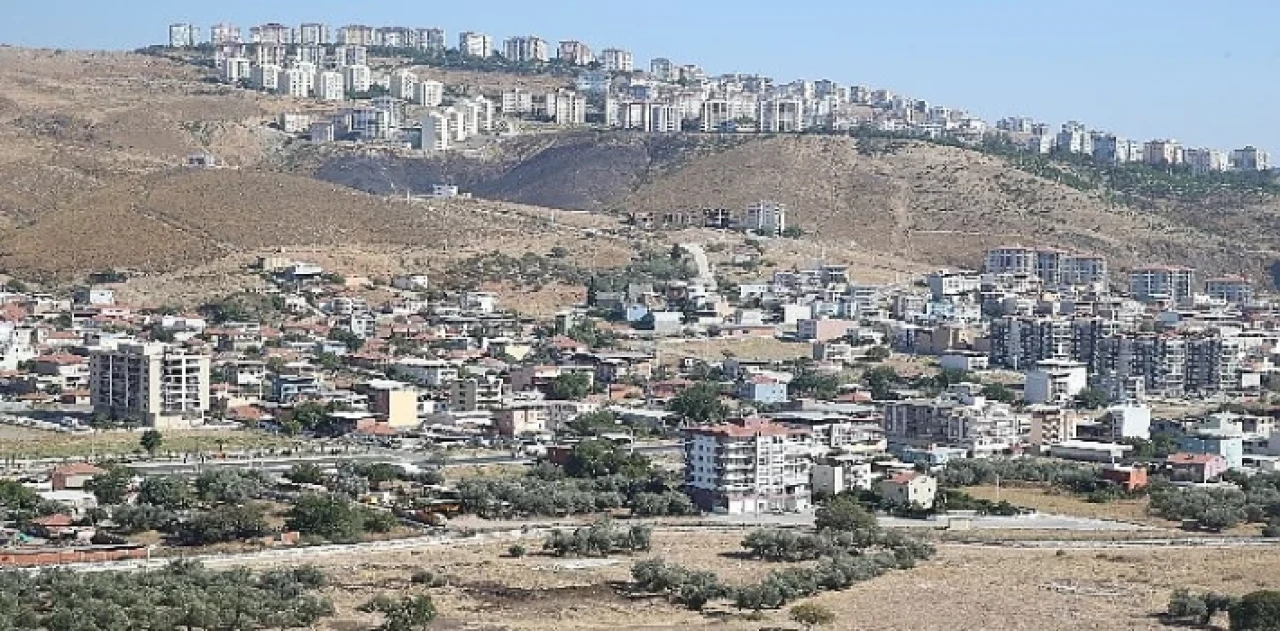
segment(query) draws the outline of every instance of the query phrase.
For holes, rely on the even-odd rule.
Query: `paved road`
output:
[[[1103,532],[1110,531],[1132,531],[1153,530],[1149,527],[1123,522],[1038,513],[1027,515],[1007,517],[995,516],[974,517],[970,519],[970,527],[975,530],[1050,530]],[[813,526],[814,516],[812,511],[799,513],[746,515],[709,515],[706,520],[732,525],[750,525],[792,527]],[[879,516],[879,524],[891,528],[932,528],[945,527],[950,519],[946,516],[924,520]]]

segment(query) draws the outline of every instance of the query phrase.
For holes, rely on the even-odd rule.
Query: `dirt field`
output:
[[[1082,629],[1165,629],[1155,616],[1163,610],[1171,590],[1182,586],[1240,594],[1280,582],[1280,550],[1175,549],[1171,550],[1063,551],[944,545],[935,559],[911,571],[896,571],[843,592],[827,593],[812,599],[837,613],[834,629],[920,630],[925,629],[1067,630]],[[783,611],[765,612],[762,620],[751,620],[724,602],[712,604],[700,615],[655,599],[630,599],[615,588],[628,578],[633,558],[622,556],[603,561],[589,560],[574,570],[575,560],[536,555],[518,559],[506,556],[507,542],[446,550],[330,559],[321,562],[336,584],[327,590],[340,612],[325,628],[337,630],[363,629],[376,620],[354,609],[377,593],[431,592],[441,615],[433,629],[647,629],[694,628],[741,630],[794,626]],[[658,533],[654,534],[655,555],[690,566],[714,570],[731,584],[755,580],[779,565],[734,559],[720,553],[736,550],[741,536],[733,533]],[[427,589],[409,580],[419,568],[449,576],[449,587]],[[533,552],[539,543],[531,538],[524,543]]]
[[[1147,515],[1147,499],[1121,500],[1104,503],[1089,503],[1079,496],[1040,487],[1023,487],[1003,485],[998,490],[993,486],[983,486],[967,487],[963,490],[976,498],[996,501],[1001,500],[1042,512],[1144,524],[1160,527],[1178,527],[1176,523]]]
[[[134,432],[113,432],[88,435],[76,435],[0,425],[0,458],[74,458],[128,454],[141,451],[139,444],[141,430]],[[223,430],[167,430],[163,433],[163,443],[159,453],[213,452],[221,449],[227,451],[250,449],[282,448],[292,446],[296,441],[283,437],[258,432]]]

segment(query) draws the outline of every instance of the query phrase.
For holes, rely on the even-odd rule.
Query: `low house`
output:
[[[95,476],[105,473],[103,469],[87,463],[74,463],[57,466],[51,474],[51,489],[56,491],[84,489],[87,482]]]
[[[737,384],[736,395],[742,400],[755,403],[772,404],[785,403],[788,399],[788,389],[787,384],[775,378],[765,375],[754,375],[744,379]]]
[[[1228,462],[1225,457],[1215,454],[1174,453],[1166,458],[1166,464],[1169,468],[1172,480],[1203,483],[1218,479],[1224,473],[1228,470]]]
[[[922,508],[928,508],[933,506],[937,495],[937,480],[931,476],[912,471],[895,474],[878,481],[877,488],[884,499],[900,504]]]
[[[52,515],[32,519],[28,524],[27,529],[31,535],[46,539],[86,538],[92,536],[93,532],[92,528],[85,529],[76,527],[74,518],[70,515],[65,513],[57,513]]]
[[[1126,491],[1130,492],[1149,486],[1149,481],[1146,468],[1140,467],[1116,465],[1110,465],[1103,468],[1101,472],[1101,477],[1115,484]]]

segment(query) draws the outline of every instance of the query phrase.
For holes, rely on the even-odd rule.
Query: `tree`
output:
[[[200,474],[196,479],[196,485],[197,495],[204,501],[224,503],[240,503],[260,495],[263,487],[263,480],[260,473],[253,471],[239,471],[228,469],[214,469]]]
[[[874,399],[881,400],[890,398],[893,388],[900,382],[900,377],[892,367],[886,366],[878,366],[865,371],[862,376],[862,380],[869,389]]]
[[[560,374],[552,383],[550,389],[550,394],[553,399],[574,401],[582,399],[590,393],[591,383],[591,378],[587,373],[577,371]]]
[[[435,619],[437,614],[433,601],[429,595],[415,595],[404,597],[397,601],[384,597],[378,597],[362,606],[361,610],[383,614],[385,618],[384,623],[377,628],[382,631],[414,631],[426,629],[428,624]]]
[[[674,397],[668,404],[668,409],[681,416],[684,421],[694,424],[704,424],[717,422],[723,420],[728,415],[728,409],[720,400],[720,390],[715,384],[703,382],[686,389]]]
[[[312,535],[335,541],[352,541],[357,539],[364,530],[364,515],[345,497],[334,494],[319,494],[314,493],[304,495],[297,500],[286,516],[286,527],[306,535]]]
[[[614,443],[602,440],[586,440],[576,444],[564,466],[564,472],[571,477],[580,478],[597,478],[618,474],[634,479],[644,478],[649,475],[651,468],[650,460],[642,454],[622,450]]]
[[[1076,405],[1084,409],[1099,409],[1105,406],[1109,402],[1109,398],[1105,391],[1094,388],[1087,388],[1076,395],[1075,399]]]
[[[864,540],[870,540],[880,530],[874,515],[868,511],[852,497],[845,495],[839,495],[829,500],[815,511],[815,527],[820,531],[831,531],[849,533],[853,534]]]
[[[1280,628],[1280,591],[1270,590],[1262,590],[1247,594],[1229,606],[1230,622],[1230,630],[1235,631],[1249,631],[1262,630],[1273,631]]]
[[[804,603],[792,607],[790,610],[790,617],[792,621],[802,625],[807,629],[811,629],[817,626],[824,626],[833,623],[836,615],[831,611],[823,606],[812,603]]]
[[[881,362],[889,358],[891,354],[890,349],[884,346],[874,346],[866,351],[864,356],[868,361],[875,362]]]
[[[139,445],[153,457],[163,442],[163,437],[160,431],[155,429],[148,429],[140,436]]]
[[[86,482],[85,488],[96,496],[98,504],[104,506],[124,503],[133,474],[123,467],[111,467],[106,472],[94,476]]]
[[[580,414],[572,420],[566,423],[565,427],[579,436],[592,436],[618,427],[617,415],[604,409],[599,411]]]
[[[1009,404],[1016,402],[1018,397],[1016,393],[1010,388],[1003,384],[994,383],[984,385],[980,392],[981,396],[993,400]]]
[[[186,479],[179,476],[155,476],[146,478],[141,482],[139,489],[138,502],[159,507],[170,510],[182,510],[190,507],[194,499]]]
[[[289,470],[285,475],[290,481],[300,484],[321,484],[324,480],[324,473],[320,466],[314,463],[306,462],[301,462],[291,466]]]
[[[339,342],[345,345],[349,352],[357,352],[364,344],[364,339],[353,332],[346,329],[334,328],[329,331],[328,339]]]
[[[179,525],[177,534],[180,541],[187,545],[201,545],[240,540],[260,536],[266,532],[268,527],[265,518],[265,506],[257,503],[221,506],[213,510],[200,513]]]

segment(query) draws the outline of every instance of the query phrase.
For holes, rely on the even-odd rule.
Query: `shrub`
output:
[[[519,543],[511,545],[508,549],[508,553],[510,557],[516,558],[520,558],[525,556],[527,552],[526,547]]]

